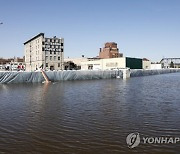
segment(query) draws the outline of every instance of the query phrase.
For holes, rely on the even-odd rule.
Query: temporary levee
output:
[[[42,74],[43,73],[39,71],[37,72],[31,72],[7,71],[0,72],[0,84],[5,83],[32,83],[39,82],[41,83],[45,81],[47,82],[51,81],[52,82],[62,81],[73,80],[83,80],[102,79],[108,79],[115,78],[118,76],[122,77],[122,71],[118,70],[97,70],[88,70],[84,71],[80,70],[74,71],[75,70],[71,70],[67,71],[47,71]],[[44,74],[44,78],[43,76]]]

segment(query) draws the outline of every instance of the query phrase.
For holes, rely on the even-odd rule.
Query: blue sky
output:
[[[112,41],[117,42],[120,50],[125,56],[144,58],[145,57],[153,61],[158,61],[164,57],[180,57],[180,0],[99,0],[33,0],[29,1],[21,0],[0,0],[0,22],[5,23],[0,26],[0,57],[24,56],[24,48],[23,43],[40,32],[44,32],[46,37],[50,37],[55,36],[60,37],[64,37],[65,41],[65,57],[79,57],[82,55],[89,57],[98,56],[99,48],[103,46],[105,42]]]

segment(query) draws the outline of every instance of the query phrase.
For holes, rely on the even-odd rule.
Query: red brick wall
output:
[[[119,49],[117,47],[117,43],[113,42],[107,42],[106,44],[105,42],[105,47],[102,49],[100,49],[99,56],[99,58],[103,58],[101,59],[108,58],[112,58],[121,57],[124,55],[119,53]]]

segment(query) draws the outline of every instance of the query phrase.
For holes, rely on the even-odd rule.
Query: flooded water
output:
[[[178,153],[180,150],[180,142],[175,144],[145,144],[141,142],[136,148],[129,148],[126,142],[126,138],[128,134],[138,132],[140,136],[151,137],[180,137],[180,73],[141,77],[137,77],[126,80],[118,79],[75,81],[70,81],[47,84],[18,84],[0,85],[0,153],[35,153],[86,154],[95,154],[144,153]]]

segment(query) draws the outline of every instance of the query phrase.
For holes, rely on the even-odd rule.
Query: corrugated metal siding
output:
[[[142,59],[134,58],[132,58],[126,57],[126,67],[127,67],[131,69],[142,69],[142,65],[143,67],[142,63]]]

